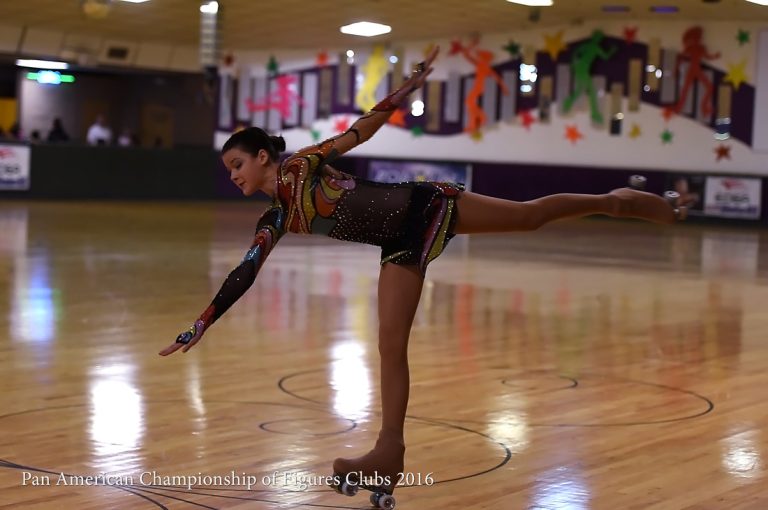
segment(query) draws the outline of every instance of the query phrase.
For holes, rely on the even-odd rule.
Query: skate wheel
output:
[[[376,507],[380,509],[387,510],[391,510],[395,508],[396,503],[395,499],[392,495],[381,493],[373,493],[370,498],[371,503]]]
[[[351,497],[356,495],[358,491],[359,487],[354,484],[350,484],[343,480],[339,487],[339,492],[344,495]]]
[[[636,190],[644,190],[646,186],[647,180],[645,176],[639,175],[632,175],[629,179],[629,187]]]
[[[671,205],[676,206],[677,206],[677,201],[679,200],[680,196],[679,192],[673,191],[666,191],[663,196]]]

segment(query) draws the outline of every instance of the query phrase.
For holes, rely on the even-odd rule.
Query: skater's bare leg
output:
[[[423,283],[423,278],[417,266],[402,266],[386,262],[381,268],[378,291],[379,329],[379,350],[380,354],[382,422],[379,437],[373,449],[364,456],[352,459],[335,459],[334,464],[334,471],[338,473],[362,472],[366,475],[371,475],[375,472],[382,476],[391,476],[393,484],[397,482],[397,473],[402,472],[405,448],[403,430],[409,395],[409,371],[407,350],[410,331],[421,294]]]
[[[653,194],[626,188],[622,188],[603,195],[569,194],[556,194],[525,202],[518,202],[500,199],[469,192],[462,192],[457,203],[458,214],[454,232],[458,234],[485,233],[493,233],[535,230],[552,221],[569,218],[576,218],[599,214],[618,217],[632,217],[660,223],[673,223],[675,219],[674,209],[665,199]]]

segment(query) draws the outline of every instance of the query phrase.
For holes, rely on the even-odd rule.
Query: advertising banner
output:
[[[708,176],[706,182],[704,200],[704,213],[709,216],[744,219],[759,219],[761,212],[761,180],[757,178],[723,177],[716,177]]]
[[[12,145],[0,144],[0,190],[29,190],[30,186],[30,148],[25,145]]]
[[[469,192],[471,181],[471,166],[466,164],[435,162],[423,162],[380,160],[371,160],[368,171],[368,179],[377,182],[399,182],[414,181],[447,182],[464,184]]]

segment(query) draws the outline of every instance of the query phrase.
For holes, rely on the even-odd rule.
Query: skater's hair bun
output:
[[[226,142],[223,146],[221,152],[223,154],[232,149],[237,148],[256,157],[261,149],[267,151],[271,161],[277,161],[281,152],[285,151],[286,145],[284,138],[281,136],[271,136],[262,129],[257,127],[249,127],[233,134]]]
[[[286,147],[286,143],[283,137],[281,136],[270,136],[270,139],[273,146],[277,151],[279,153],[285,151]]]

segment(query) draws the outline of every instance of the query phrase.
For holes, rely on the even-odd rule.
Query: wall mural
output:
[[[754,54],[752,31],[739,28],[733,35],[744,55],[731,53],[721,61],[721,52],[707,44],[707,28],[692,24],[681,31],[678,47],[662,47],[657,37],[644,40],[642,27],[625,26],[622,37],[613,37],[596,28],[589,36],[569,41],[566,30],[541,34],[540,46],[531,48],[510,38],[505,46],[489,47],[479,36],[451,41],[442,56],[445,66],[466,69],[468,63],[472,72],[449,71],[445,79],[431,81],[407,108],[396,111],[388,125],[408,132],[413,137],[428,135],[443,137],[460,135],[481,142],[485,132],[502,123],[514,123],[530,133],[535,125],[551,123],[555,117],[566,120],[560,143],[570,146],[584,142],[593,130],[606,131],[610,136],[637,139],[655,137],[661,147],[674,145],[676,118],[685,118],[708,128],[715,143],[711,158],[715,161],[731,160],[731,138],[751,146],[755,90],[748,82],[747,65]],[[233,114],[218,117],[235,120],[218,128],[228,132],[253,123],[274,131],[305,128],[315,141],[345,129],[358,113],[366,111],[409,71],[393,50],[378,45],[359,61],[342,52],[334,64],[326,49],[315,54],[314,66],[282,73],[275,54],[266,62],[267,76],[256,77],[243,72],[238,79],[230,73],[222,74],[222,88],[235,88],[219,106]],[[663,117],[662,126],[634,121],[625,126],[626,113],[640,111],[644,105],[654,105]]]

